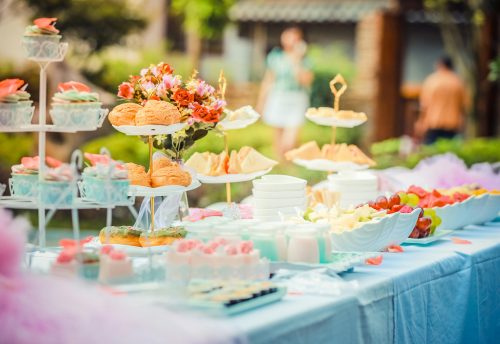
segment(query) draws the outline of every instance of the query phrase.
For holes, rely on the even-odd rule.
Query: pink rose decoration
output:
[[[252,252],[253,250],[253,242],[249,241],[244,241],[240,243],[240,252],[244,254],[248,254]]]
[[[134,94],[134,89],[130,83],[128,82],[122,82],[119,86],[118,97],[124,98],[127,99],[132,99]]]
[[[125,253],[123,251],[115,250],[114,250],[109,253],[109,257],[113,260],[125,260],[126,256],[127,257]]]

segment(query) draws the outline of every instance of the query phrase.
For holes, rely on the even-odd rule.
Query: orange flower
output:
[[[65,91],[74,90],[81,92],[90,92],[91,90],[89,87],[82,83],[73,81],[68,81],[70,82],[60,83],[58,84],[58,88],[61,92]]]
[[[122,98],[128,99],[132,99],[134,94],[134,89],[130,83],[126,82],[122,82],[119,86],[118,88],[119,90],[117,95]]]
[[[194,107],[192,114],[192,117],[202,122],[207,123],[214,123],[218,122],[219,118],[219,114],[218,114],[213,110],[209,110],[205,107],[195,102]]]
[[[187,91],[187,90],[181,88],[177,90],[176,90],[173,96],[173,99],[177,102],[179,106],[187,106],[193,102],[194,100],[194,95]]]
[[[54,26],[54,25],[57,20],[57,18],[38,18],[34,20],[34,23],[38,28],[43,29],[54,32],[55,33],[59,33],[59,29],[58,31]]]
[[[169,64],[165,63],[161,62],[163,63],[158,64],[157,68],[161,74],[172,74],[174,70]]]

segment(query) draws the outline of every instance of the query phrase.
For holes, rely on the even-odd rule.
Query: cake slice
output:
[[[241,173],[251,173],[266,170],[275,166],[277,162],[264,156],[258,152],[254,149],[249,147],[243,147],[238,154],[241,167]],[[243,153],[243,159],[240,154]]]
[[[230,156],[229,160],[228,173],[231,174],[237,174],[241,173],[242,169],[239,158],[238,153],[234,150],[232,150]]]
[[[311,160],[321,158],[322,153],[318,145],[315,141],[311,141],[302,145],[298,148],[288,151],[285,155],[285,159],[290,160],[298,159]]]
[[[196,152],[186,161],[185,166],[186,166],[193,169],[198,173],[204,175],[210,175],[211,167],[210,157],[210,153],[204,152],[206,153],[200,153]]]

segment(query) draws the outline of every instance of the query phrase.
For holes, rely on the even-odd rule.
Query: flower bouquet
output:
[[[173,68],[168,64],[162,62],[141,70],[139,75],[130,76],[129,80],[120,84],[118,88],[118,97],[144,106],[150,100],[169,102],[177,108],[181,116],[181,121],[187,124],[183,129],[173,134],[165,135],[155,135],[154,140],[155,148],[163,150],[171,159],[178,160],[182,159],[184,152],[188,149],[198,140],[204,137],[212,130],[217,131],[216,125],[225,117],[225,102],[215,88],[204,81],[196,77],[196,72],[187,80],[183,80],[181,76],[174,73]]]

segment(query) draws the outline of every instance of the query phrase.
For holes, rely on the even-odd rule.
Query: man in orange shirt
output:
[[[421,114],[415,126],[416,133],[420,136],[425,133],[424,138],[424,144],[431,144],[440,138],[452,138],[462,131],[467,103],[466,89],[462,81],[454,71],[451,59],[445,56],[436,63],[436,71],[426,78],[423,84],[420,97]]]

